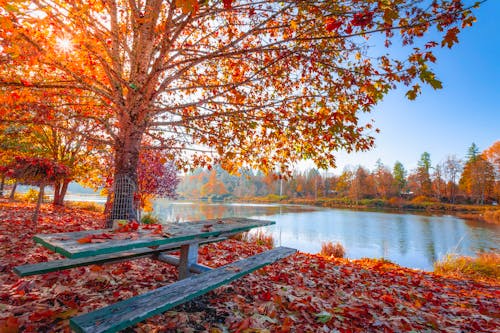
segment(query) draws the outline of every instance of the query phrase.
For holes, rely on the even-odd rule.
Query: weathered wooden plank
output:
[[[132,298],[71,319],[70,324],[71,328],[77,332],[116,332],[176,306],[208,292],[278,260],[293,254],[297,250],[284,247],[279,247],[274,249],[234,263],[191,277]]]
[[[27,276],[46,273],[95,264],[109,264],[129,260],[158,255],[165,251],[179,250],[185,243],[181,242],[174,243],[163,245],[156,248],[143,248],[109,254],[100,255],[82,258],[58,260],[33,264],[28,264],[14,267],[13,271],[20,276]],[[227,238],[224,237],[220,237],[216,238],[196,239],[192,241],[198,241],[202,244],[221,241]]]
[[[137,248],[162,245],[175,242],[186,241],[197,238],[217,237],[247,231],[253,228],[274,224],[276,222],[242,218],[225,218],[223,219],[217,219],[170,224],[164,226],[164,230],[169,234],[169,237],[152,233],[152,230],[139,230],[138,232],[126,233],[112,233],[112,229],[91,230],[78,232],[47,234],[38,234],[34,236],[35,242],[39,243],[51,250],[61,254],[69,258],[79,258],[123,251]],[[112,234],[113,239],[101,239],[99,243],[78,243],[79,239],[89,236],[103,234],[103,233]],[[212,225],[208,229],[203,226],[208,224]]]
[[[158,255],[157,259],[166,263],[171,264],[169,265],[179,266],[181,261],[179,257],[176,256],[166,255],[165,252]],[[212,270],[213,268],[197,263],[192,263],[188,265],[187,264],[187,269],[191,272],[197,274]],[[179,272],[179,278],[182,279],[182,278]]]

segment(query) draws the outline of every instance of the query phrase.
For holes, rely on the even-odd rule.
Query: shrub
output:
[[[483,217],[483,219],[487,222],[496,224],[500,224],[500,208],[499,210],[485,211]]]
[[[410,201],[413,203],[418,203],[416,204],[423,203],[433,203],[438,202],[440,201],[435,198],[428,197],[423,195],[418,195],[420,196],[417,196]]]
[[[388,201],[388,205],[391,207],[400,208],[403,206],[404,201],[399,197],[391,197]]]
[[[65,203],[66,206],[72,208],[76,208],[88,211],[95,212],[103,213],[104,211],[104,205],[99,203],[88,201],[70,201]]]
[[[22,197],[22,199],[28,202],[36,203],[38,201],[39,191],[32,188],[29,188],[27,192],[26,191]]]
[[[438,274],[472,279],[477,280],[493,280],[497,282],[500,281],[500,254],[492,252],[487,253],[482,253],[474,258],[466,256],[459,256],[455,254],[450,254],[441,260],[434,263],[434,271]]]
[[[323,242],[321,246],[321,248],[320,255],[330,257],[340,258],[344,258],[346,252],[344,246],[339,242],[335,243],[329,242]]]
[[[240,240],[251,243],[254,243],[261,246],[264,246],[270,249],[274,247],[274,239],[272,235],[268,234],[261,230],[257,230],[259,231],[252,233],[248,233],[248,232],[240,234],[233,236],[233,239],[237,239],[240,238]]]
[[[159,224],[160,222],[160,221],[158,217],[153,215],[149,213],[142,216],[141,221],[141,223],[146,224]]]

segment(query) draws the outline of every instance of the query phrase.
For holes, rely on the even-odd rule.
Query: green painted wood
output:
[[[278,260],[286,257],[296,252],[294,248],[279,247],[239,261],[177,282],[129,299],[71,319],[70,326],[76,332],[98,333],[103,332],[117,332],[155,315],[159,314],[208,292]]]
[[[177,223],[164,226],[164,231],[169,233],[171,237],[165,237],[153,234],[151,230],[145,230],[139,229],[139,231],[130,233],[113,233],[111,229],[94,230],[65,233],[43,234],[38,234],[34,236],[34,241],[53,251],[61,254],[69,258],[79,258],[119,252],[143,247],[158,246],[176,242],[183,242],[199,238],[217,237],[247,231],[253,228],[274,224],[276,222],[242,218],[225,218],[223,219],[217,219]],[[79,239],[89,236],[102,234],[104,233],[113,234],[114,239],[104,240],[99,243],[78,243]],[[211,224],[212,226],[209,231],[204,230],[204,225]],[[117,239],[122,236],[125,239]]]
[[[157,255],[167,251],[179,250],[184,243],[180,242],[163,245],[157,248],[143,248],[109,254],[100,255],[88,257],[72,259],[65,259],[33,264],[28,264],[14,267],[13,271],[20,276],[27,276],[41,274],[68,269],[83,266],[98,264],[107,264]],[[204,244],[214,242],[225,240],[227,238],[224,237],[220,238],[208,238],[199,240],[200,244]]]

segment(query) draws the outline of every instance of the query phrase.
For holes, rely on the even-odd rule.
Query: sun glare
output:
[[[60,50],[64,52],[68,52],[72,51],[73,47],[72,43],[69,39],[63,38],[58,38],[57,41],[57,46]]]

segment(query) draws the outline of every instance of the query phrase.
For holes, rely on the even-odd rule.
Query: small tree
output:
[[[63,179],[69,175],[69,169],[65,166],[47,159],[34,157],[26,157],[16,156],[14,162],[10,165],[9,175],[13,178],[15,178],[18,183],[27,185],[38,186],[40,189],[36,207],[32,219],[35,224],[37,222],[40,208],[44,193],[44,187],[57,181],[55,180]]]
[[[148,205],[148,201],[157,197],[170,198],[174,198],[177,196],[176,191],[177,186],[180,180],[177,176],[177,170],[174,163],[171,161],[167,161],[166,157],[158,151],[149,150],[141,153],[140,158],[140,164],[138,170],[138,185],[137,198],[140,208],[143,209]]]

